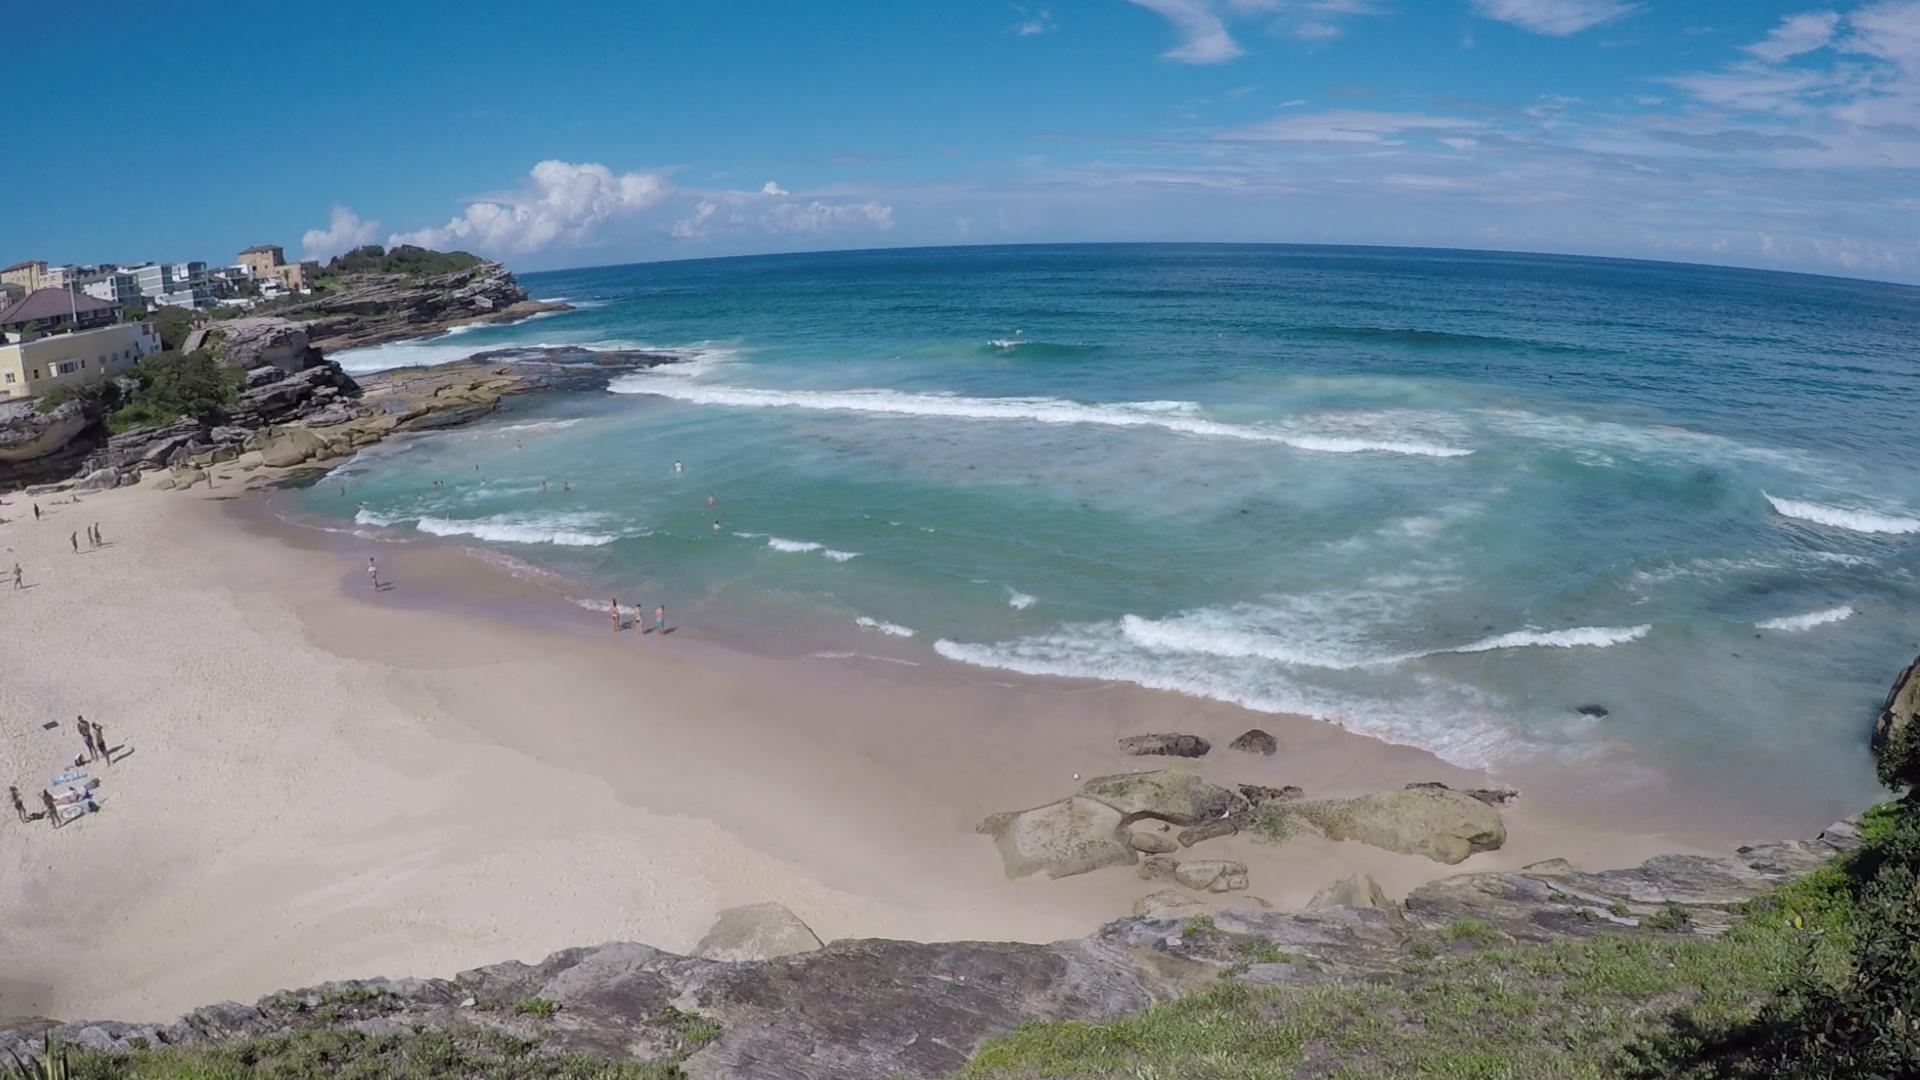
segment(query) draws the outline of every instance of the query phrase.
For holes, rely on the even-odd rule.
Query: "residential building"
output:
[[[205,309],[215,306],[215,298],[209,282],[207,265],[204,261],[172,264],[145,264],[131,269],[138,279],[140,295],[151,304]]]
[[[0,311],[24,298],[28,290],[16,283],[0,281]]]
[[[135,322],[48,336],[32,333],[23,341],[0,346],[0,399],[38,396],[58,386],[87,384],[124,372],[144,356],[162,351],[157,329],[152,322]]]
[[[69,281],[68,287],[100,300],[117,305],[123,306],[141,301],[143,293],[136,274],[116,267],[98,269],[94,272]]]
[[[52,288],[65,289],[71,287],[71,282],[98,268],[87,268],[71,265],[46,268],[40,275],[38,285],[28,292]]]
[[[270,274],[287,290],[293,292],[307,292],[312,286],[312,282],[319,272],[320,268],[318,261],[306,261],[296,264],[283,264],[272,268]]]
[[[42,287],[0,312],[0,332],[11,336],[31,330],[40,333],[74,329],[84,330],[116,323],[123,310],[122,306],[79,292],[63,288],[46,288]]]
[[[240,264],[247,266],[256,277],[268,277],[274,268],[285,265],[284,251],[280,246],[263,245],[246,249],[238,255]]]
[[[48,269],[46,261],[27,261],[14,264],[0,271],[0,284],[18,285],[24,292],[31,292],[42,287],[42,280]]]

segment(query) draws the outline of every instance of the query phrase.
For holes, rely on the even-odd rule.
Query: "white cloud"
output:
[[[787,196],[789,192],[779,187],[775,181],[768,181],[761,190],[763,194],[770,196],[779,197]]]
[[[1045,8],[1032,12],[1018,5],[1013,5],[1013,10],[1021,16],[1021,20],[1012,27],[1012,33],[1021,37],[1030,37],[1052,32],[1057,29],[1050,10]]]
[[[1896,64],[1909,75],[1920,74],[1920,2],[1885,2],[1871,5],[1854,12],[1848,20],[1855,31],[1840,46],[1844,51],[1867,55]]]
[[[1473,8],[1484,17],[1514,25],[1531,32],[1552,36],[1567,36],[1622,17],[1637,10],[1638,5],[1611,0],[1471,0]]]
[[[636,214],[662,201],[673,189],[662,173],[636,172],[616,175],[603,165],[546,160],[534,166],[527,185],[520,193],[477,200],[445,226],[391,236],[391,244],[410,243],[433,248],[472,247],[495,255],[524,255],[559,246],[580,246],[592,242],[607,223]]]
[[[1182,44],[1162,54],[1164,58],[1184,63],[1204,65],[1223,63],[1240,57],[1245,52],[1230,35],[1219,15],[1202,0],[1129,0],[1135,4],[1160,14],[1171,22],[1184,39]]]
[[[1277,142],[1300,142],[1398,144],[1392,136],[1417,131],[1461,131],[1482,128],[1484,123],[1465,118],[1355,110],[1333,110],[1315,113],[1283,116],[1223,133],[1218,138],[1227,141],[1256,143]]]
[[[1781,25],[1772,31],[1765,40],[1745,47],[1745,51],[1765,61],[1777,62],[1822,48],[1831,43],[1840,20],[1839,14],[1831,11],[1805,13],[1784,18]]]
[[[761,234],[772,236],[817,235],[858,229],[891,230],[894,226],[892,207],[872,200],[852,203],[829,203],[817,199],[806,201],[783,201],[771,207],[764,206],[766,198],[786,198],[787,191],[762,189],[757,192],[718,192],[705,194],[695,205],[693,215],[672,223],[668,234],[680,240],[700,240],[723,234]]]
[[[769,234],[822,233],[854,227],[869,227],[883,231],[893,229],[892,208],[873,201],[855,204],[830,205],[815,200],[803,206],[796,203],[784,204],[761,216],[761,225]]]
[[[328,228],[324,230],[309,230],[303,234],[302,245],[305,259],[324,260],[352,249],[373,242],[378,235],[379,225],[377,221],[364,221],[344,206],[335,206],[331,211]]]

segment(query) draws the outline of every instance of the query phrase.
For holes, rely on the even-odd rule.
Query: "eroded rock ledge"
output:
[[[511,961],[442,979],[358,980],[272,995],[251,1006],[228,1003],[201,1009],[169,1024],[0,1020],[0,1054],[37,1055],[43,1039],[113,1053],[158,1044],[224,1041],[328,1026],[403,1037],[426,1031],[497,1030],[540,1041],[539,1053],[581,1053],[646,1061],[686,1054],[690,1022],[716,1024],[720,1034],[685,1058],[686,1074],[701,1080],[874,1080],[947,1075],[984,1043],[1030,1020],[1099,1020],[1135,1012],[1224,977],[1269,985],[1405,978],[1416,947],[1452,946],[1445,929],[1473,919],[1483,935],[1514,942],[1543,942],[1602,933],[1714,935],[1733,924],[1736,906],[1819,866],[1859,842],[1856,820],[1832,825],[1815,840],[1755,845],[1727,858],[1660,856],[1626,870],[1585,873],[1557,859],[1512,872],[1460,874],[1422,887],[1396,906],[1362,875],[1331,884],[1302,912],[1194,905],[1178,913],[1150,912],[1109,924],[1088,938],[1039,945],[991,942],[920,943],[846,939],[816,949],[769,906],[723,915],[722,924],[760,918],[792,955],[732,962],[675,955],[641,944],[617,943],[558,952],[535,966]],[[1247,964],[1248,942],[1269,942],[1287,962]],[[734,927],[730,948],[760,932]]]

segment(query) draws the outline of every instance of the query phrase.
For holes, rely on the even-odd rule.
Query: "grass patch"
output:
[[[514,1013],[522,1015],[531,1015],[543,1020],[550,1020],[559,1009],[558,1004],[550,1000],[536,997],[525,1000],[514,1006]]]
[[[1257,837],[1275,844],[1283,843],[1299,832],[1300,822],[1297,814],[1286,806],[1276,803],[1268,803],[1258,808],[1254,813],[1251,830]]]
[[[610,1062],[579,1056],[555,1056],[536,1053],[538,1043],[480,1030],[455,1036],[434,1031],[412,1036],[372,1036],[344,1029],[320,1028],[283,1036],[201,1047],[165,1047],[121,1055],[73,1052],[66,1055],[67,1077],[78,1080],[469,1080],[685,1080],[677,1061],[650,1063]]]

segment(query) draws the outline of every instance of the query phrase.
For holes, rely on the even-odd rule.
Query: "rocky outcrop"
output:
[[[202,1009],[169,1024],[0,1020],[0,1060],[35,1058],[46,1035],[60,1043],[115,1053],[146,1045],[212,1043],[330,1026],[407,1039],[418,1031],[499,1032],[538,1044],[534,1052],[644,1061],[676,1060],[696,1080],[872,1080],[948,1076],[987,1040],[1034,1020],[1098,1020],[1127,1015],[1225,977],[1263,986],[1415,979],[1420,957],[1513,942],[1542,942],[1610,933],[1673,936],[1716,934],[1731,924],[1740,905],[1858,845],[1858,828],[1851,820],[1831,827],[1816,840],[1756,845],[1727,858],[1663,855],[1631,869],[1586,873],[1555,860],[1510,872],[1457,875],[1417,889],[1399,906],[1362,876],[1323,888],[1306,911],[1286,912],[1211,902],[1167,889],[1142,898],[1133,917],[1109,923],[1089,938],[1040,945],[982,942],[921,943],[854,939],[778,959],[730,962],[679,956],[634,943],[565,950],[534,966],[511,961],[440,980],[362,980],[273,995],[250,1007],[230,1003]]]
[[[727,909],[720,913],[715,924],[693,949],[693,955],[705,959],[725,961],[767,960],[818,950],[822,944],[811,928],[789,909],[779,903],[764,903]]]
[[[1127,825],[1147,817],[1181,826],[1192,826],[1244,810],[1247,803],[1238,793],[1205,780],[1190,771],[1172,769],[1098,777],[1085,782],[1080,793],[1085,798],[1103,803],[1123,815]]]
[[[1120,749],[1125,753],[1136,756],[1170,756],[1192,758],[1202,757],[1210,752],[1211,744],[1205,739],[1197,735],[1172,733],[1155,733],[1123,738],[1119,740]]]
[[[1005,871],[1010,880],[1045,870],[1051,879],[1085,873],[1109,866],[1133,864],[1136,855],[1121,834],[1123,813],[1095,799],[1074,797],[1030,810],[995,814],[978,826],[978,832],[992,837],[1002,857]]]
[[[1880,751],[1896,736],[1908,728],[1920,712],[1920,659],[1901,671],[1894,681],[1876,719],[1871,738],[1871,748],[1876,752]]]
[[[430,336],[470,323],[512,321],[545,311],[566,310],[568,305],[534,302],[505,268],[494,262],[439,276],[418,279],[397,275],[363,278],[349,289],[277,310],[276,315],[305,324],[312,343],[324,346],[329,352]]]
[[[34,400],[0,402],[0,489],[40,483],[72,475],[85,459],[92,445],[80,437],[99,422],[102,413],[96,405],[80,400],[69,401],[45,413],[37,412]]]
[[[268,316],[228,320],[206,329],[199,344],[225,365],[250,372],[263,367],[271,367],[285,374],[293,374],[321,364],[321,353],[311,342],[308,328],[302,324],[282,317]]]
[[[1277,752],[1278,745],[1275,737],[1261,729],[1251,729],[1233,740],[1229,745],[1230,749],[1267,756],[1271,756]]]
[[[1507,834],[1499,812],[1481,799],[1440,787],[1420,787],[1357,797],[1300,803],[1287,810],[1334,840],[1353,840],[1403,854],[1419,854],[1442,863],[1457,864],[1475,852],[1499,849]]]

